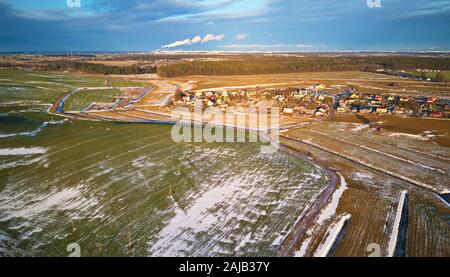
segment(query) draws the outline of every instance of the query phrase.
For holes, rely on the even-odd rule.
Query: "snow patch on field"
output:
[[[3,191],[0,195],[0,212],[1,210],[0,221],[2,222],[17,218],[25,219],[30,222],[39,222],[42,224],[49,224],[48,215],[63,211],[67,211],[71,219],[76,219],[85,218],[88,214],[90,218],[98,218],[103,216],[98,211],[92,212],[87,212],[88,210],[97,206],[99,202],[96,197],[86,197],[82,195],[86,188],[80,186],[73,188],[67,188],[60,190],[54,190],[45,194],[34,194],[29,196],[24,192],[17,192],[9,190]]]
[[[338,222],[337,222],[330,227],[327,233],[327,237],[324,243],[318,247],[318,248],[314,255],[316,257],[327,257],[338,239],[341,232],[344,227],[346,222],[351,219],[351,215],[346,215],[342,217],[341,217]]]
[[[373,177],[374,176],[370,173],[366,172],[355,172],[352,176],[354,180],[361,181],[371,181]]]
[[[242,239],[238,245],[234,250],[236,252],[240,252],[240,250],[246,246],[246,245],[254,242],[254,240],[252,238],[252,232],[250,232]]]
[[[180,236],[185,236],[187,230],[195,230],[195,233],[208,231],[209,228],[221,219],[217,216],[207,211],[211,209],[219,203],[224,202],[233,197],[234,194],[238,192],[240,187],[245,187],[245,183],[242,185],[239,179],[234,179],[218,187],[211,189],[198,198],[190,208],[185,211],[179,208],[175,209],[175,215],[168,223],[164,229],[160,232],[158,241],[150,247],[149,251],[154,255],[170,246],[172,241],[176,239]],[[170,256],[175,255],[179,252],[186,250],[189,246],[185,241],[181,241],[176,245],[172,245],[170,253],[165,252]]]
[[[100,169],[100,170],[95,172],[91,177],[86,180],[88,182],[92,181],[93,180],[98,177],[109,174],[113,172],[114,172],[114,168],[107,165],[107,164],[102,163],[98,165],[98,169]]]
[[[417,135],[405,133],[393,133],[388,136],[395,137],[407,137],[413,139],[414,139],[422,141],[426,141],[430,139],[426,136],[421,135]]]
[[[329,204],[323,209],[318,218],[317,222],[319,225],[323,223],[334,215],[335,215],[340,199],[340,198],[344,192],[347,188],[347,184],[344,177],[339,173],[338,173],[340,177],[340,185],[338,189],[333,193],[332,198]]]
[[[136,168],[147,168],[155,166],[155,163],[151,162],[147,156],[142,156],[137,158],[132,161],[132,166]]]
[[[275,251],[284,240],[295,225],[297,219],[313,197],[320,192],[320,188],[314,186],[319,176],[314,168],[297,176],[295,172],[286,173],[293,169],[287,165],[280,176],[278,171],[267,168],[249,167],[239,172],[226,170],[215,173],[198,185],[198,189],[185,196],[180,203],[176,203],[176,197],[168,197],[172,202],[173,215],[165,222],[165,226],[157,234],[150,236],[148,244],[148,254],[154,256],[177,256],[232,255],[236,253],[252,253],[256,255],[262,251]],[[251,166],[265,161],[265,157],[256,154],[249,159]],[[305,196],[306,192],[314,192],[313,196]]]
[[[44,122],[36,129],[32,131],[28,131],[17,133],[0,133],[0,138],[7,138],[21,136],[25,136],[32,137],[36,136],[40,133],[49,125],[59,125],[64,123],[68,121],[67,119],[63,120],[53,120]]]
[[[17,91],[23,91],[27,89],[28,88],[20,87],[10,87],[12,90]]]
[[[39,157],[31,159],[22,159],[6,163],[0,164],[0,170],[2,170],[12,168],[19,166],[29,165],[32,164],[40,162],[43,163],[47,162],[47,160],[46,156],[42,156],[40,157]]]
[[[306,252],[308,249],[312,239],[312,237],[308,237],[308,238],[304,240],[299,250],[297,251],[295,251],[294,256],[297,257],[304,257],[306,254]]]
[[[91,220],[105,217],[99,207],[99,202],[97,198],[91,196],[87,198],[84,194],[86,188],[79,186],[74,188],[54,189],[47,193],[30,193],[31,188],[24,191],[18,191],[11,189],[4,190],[0,195],[0,222],[8,222],[10,229],[14,230],[20,234],[19,240],[26,240],[44,231],[48,225],[56,223],[56,215],[60,216],[62,215],[66,216],[71,220],[87,219]]]
[[[390,237],[389,242],[388,253],[388,257],[392,257],[394,256],[398,241],[398,237],[400,229],[400,223],[403,213],[404,208],[405,210],[405,203],[408,193],[406,190],[401,192],[400,199],[397,207],[396,214],[396,215],[393,228]]]
[[[370,127],[370,125],[368,124],[354,124],[357,126],[353,128],[352,127],[351,131],[356,132]]]
[[[43,154],[47,153],[47,148],[39,147],[32,147],[28,148],[23,147],[19,148],[0,148],[0,156],[15,156],[28,155],[39,154]]]
[[[52,120],[47,122],[48,124],[53,125],[59,125],[69,121],[67,118],[66,119],[60,120]]]
[[[4,134],[0,133],[0,138],[5,138],[14,137],[17,135],[15,134]]]
[[[39,134],[49,123],[47,122],[43,122],[38,128],[32,131],[29,131],[17,133],[10,133],[8,134],[4,133],[0,133],[0,138],[4,138],[20,136],[26,136],[33,137]]]

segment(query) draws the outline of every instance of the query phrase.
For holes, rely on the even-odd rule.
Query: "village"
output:
[[[195,102],[201,101],[204,108],[217,108],[224,112],[231,107],[243,110],[261,108],[279,107],[282,114],[296,116],[302,115],[309,116],[325,117],[334,113],[343,114],[349,113],[358,114],[392,114],[411,117],[450,118],[450,99],[433,97],[417,96],[405,96],[360,92],[352,87],[348,87],[338,92],[334,89],[330,89],[324,83],[302,88],[274,88],[270,89],[250,88],[245,88],[229,90],[219,89],[213,90],[177,91],[172,105],[187,107],[193,110]]]

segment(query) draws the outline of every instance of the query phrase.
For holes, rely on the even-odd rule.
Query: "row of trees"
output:
[[[220,60],[207,60],[195,59],[191,61],[182,60],[157,67],[153,65],[135,65],[121,66],[98,63],[92,63],[84,61],[50,61],[25,63],[22,67],[31,67],[39,70],[56,71],[76,71],[97,74],[115,74],[119,75],[132,74],[157,73],[163,77],[172,77],[194,75],[229,75],[287,73],[331,71],[375,71],[379,69],[406,70],[424,69],[439,70],[450,70],[450,57],[424,57],[392,55],[393,56],[380,55],[362,56],[358,55],[338,56],[318,56],[306,55],[302,57],[282,56],[243,55],[225,57]],[[5,61],[0,63],[0,67],[17,67],[21,65]],[[161,54],[153,56],[161,59]],[[113,57],[119,59],[127,56]],[[148,58],[148,55],[142,56]],[[442,77],[437,75],[438,79]],[[188,55],[180,57],[188,57]]]
[[[251,74],[287,73],[306,72],[335,71],[375,71],[379,69],[407,70],[420,68],[450,70],[450,58],[415,57],[405,56],[372,56],[368,57],[279,57],[251,58],[236,60],[208,61],[202,61],[182,62],[160,66],[157,69],[157,73],[163,77],[170,77],[194,75],[228,75]]]
[[[80,62],[73,62],[69,63],[65,62],[52,62],[39,65],[38,68],[39,70],[54,71],[78,71],[86,73],[102,74],[107,75],[111,74],[120,75],[138,74],[151,73],[156,73],[156,67],[152,66],[139,66],[135,65],[125,66],[117,66],[101,64],[94,63]]]
[[[117,66],[101,64],[84,62],[71,62],[53,61],[51,62],[42,63],[36,64],[15,64],[8,62],[0,62],[0,67],[7,68],[27,68],[46,71],[74,71],[86,73],[109,75],[111,74],[118,75],[142,74],[149,73],[156,73],[156,67],[147,65],[145,66],[129,65],[131,66]]]

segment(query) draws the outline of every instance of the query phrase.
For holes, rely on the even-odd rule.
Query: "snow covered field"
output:
[[[448,222],[449,207],[434,191],[448,190],[449,178],[449,162],[450,154],[447,148],[429,141],[418,140],[412,137],[401,137],[391,136],[389,131],[383,130],[379,133],[372,128],[361,128],[360,124],[327,122],[318,124],[292,129],[282,134],[303,141],[281,139],[281,142],[303,153],[309,153],[313,159],[336,170],[345,177],[347,185],[339,199],[335,214],[322,224],[312,225],[305,236],[300,238],[295,254],[299,256],[312,256],[327,243],[331,226],[337,222],[340,216],[348,215],[352,217],[345,230],[345,234],[332,255],[337,256],[369,256],[372,252],[371,247],[375,244],[379,246],[381,255],[387,255],[395,221],[401,191],[406,190],[410,194],[408,224],[406,238],[406,256],[450,256],[450,226]],[[412,180],[423,182],[425,186],[419,186],[385,173],[384,171],[399,174]],[[339,186],[333,195],[341,191]],[[381,170],[375,170],[372,166],[375,166]]]
[[[83,255],[189,256],[275,255],[277,248],[291,230],[301,214],[331,179],[316,167],[286,153],[262,154],[257,143],[175,144],[170,138],[170,126],[145,124],[119,124],[70,121],[63,121],[58,124],[48,124],[34,136],[17,136],[0,139],[0,256],[17,255],[67,256],[66,245],[79,242]],[[40,114],[36,121],[51,122],[51,118],[42,118]]]
[[[324,122],[319,124],[310,125],[290,130],[285,135],[303,140],[358,162],[399,177],[405,180],[436,191],[444,191],[450,188],[450,164],[447,159],[450,159],[450,150],[446,147],[440,146],[430,141],[421,139],[417,140],[415,136],[402,136],[398,137],[396,133],[389,132],[384,130],[380,133],[371,128],[360,128],[367,125],[330,122]]]

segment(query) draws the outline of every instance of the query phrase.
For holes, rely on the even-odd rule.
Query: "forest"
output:
[[[166,77],[172,77],[194,75],[225,75],[258,74],[293,73],[302,72],[351,71],[375,71],[378,69],[409,70],[421,68],[428,69],[450,70],[450,58],[399,56],[372,56],[360,57],[351,56],[347,57],[261,57],[257,58],[253,57],[249,57],[245,59],[212,61],[202,60],[186,61],[160,66],[156,69],[159,76]]]
[[[245,54],[224,55],[214,54],[209,55],[204,54],[179,54],[168,55],[164,54],[88,56],[74,57],[74,60],[64,60],[49,56],[38,57],[30,56],[24,56],[4,57],[0,59],[0,67],[17,67],[48,71],[66,71],[108,75],[122,75],[156,73],[162,77],[173,77],[195,75],[242,75],[288,73],[342,71],[368,71],[373,72],[379,69],[390,69],[394,71],[402,70],[409,71],[417,69],[440,70],[446,71],[450,70],[450,56],[428,56],[373,53],[369,54],[339,54],[335,53],[321,54]],[[140,61],[136,64],[124,65],[109,65],[107,61]]]
[[[136,65],[124,66],[118,66],[102,64],[83,62],[70,62],[72,63],[62,62],[58,61],[49,63],[41,64],[37,66],[39,70],[50,71],[77,71],[85,73],[101,74],[108,75],[112,74],[117,75],[141,74],[150,73],[155,73],[157,69],[153,66],[140,66]]]

